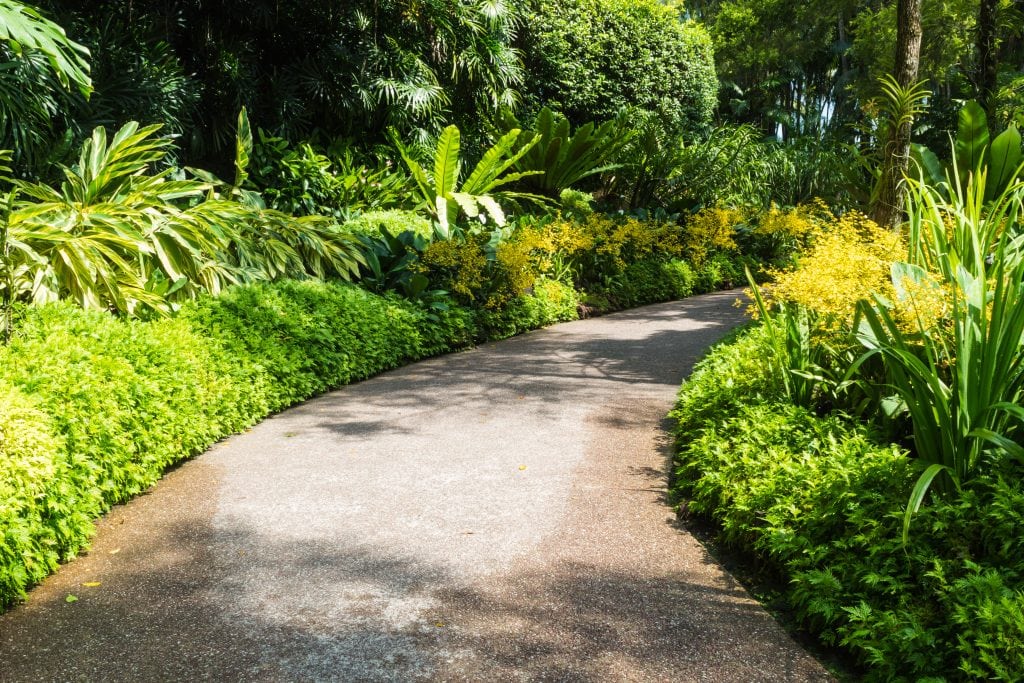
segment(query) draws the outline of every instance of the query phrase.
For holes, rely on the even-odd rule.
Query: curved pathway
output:
[[[555,327],[397,370],[310,401],[224,442],[167,475],[155,489],[102,519],[93,549],[34,590],[28,603],[0,618],[0,681],[154,681],[158,680],[403,681],[829,681],[829,677],[680,527],[664,500],[669,453],[665,420],[680,380],[708,346],[741,319],[733,292],[709,295]]]

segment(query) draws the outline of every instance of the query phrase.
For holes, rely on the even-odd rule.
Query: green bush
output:
[[[710,35],[696,22],[683,22],[679,9],[651,0],[534,0],[527,11],[520,43],[529,75],[524,86],[528,106],[536,110],[545,105],[566,115],[574,125],[612,119],[623,109],[636,107],[641,113],[664,120],[675,132],[704,130],[710,122],[716,102],[718,87]]]
[[[658,259],[645,259],[631,263],[626,267],[616,292],[626,306],[634,306],[685,298],[694,292],[695,276],[689,264],[679,258],[666,261]]]
[[[779,378],[771,376],[763,360],[770,351],[762,328],[756,328],[713,350],[682,389],[674,417],[679,420],[676,493],[687,500],[688,511],[711,518],[719,525],[721,541],[755,556],[763,574],[779,588],[778,603],[800,627],[813,633],[826,644],[844,647],[863,668],[867,680],[972,679],[1019,680],[1024,673],[1024,593],[1024,488],[1008,468],[993,468],[964,487],[957,497],[938,501],[920,511],[913,536],[905,547],[901,539],[906,493],[916,474],[916,465],[901,448],[881,443],[866,429],[839,415],[821,417],[783,401]]]
[[[84,547],[100,513],[152,485],[169,465],[201,451],[220,438],[240,430],[268,414],[314,394],[424,356],[469,343],[477,333],[471,312],[458,308],[431,313],[405,300],[374,295],[352,285],[286,281],[231,289],[218,298],[205,298],[186,306],[178,317],[148,322],[119,319],[103,312],[82,310],[65,303],[29,308],[9,345],[0,349],[0,570],[0,607],[20,598],[26,588]]]
[[[24,586],[39,581],[56,568],[57,558],[50,549],[57,543],[57,529],[50,525],[34,523],[41,500],[45,500],[52,482],[63,473],[49,455],[63,448],[60,439],[56,437],[50,419],[19,391],[5,383],[0,383],[0,513],[0,607],[5,603],[4,597],[20,595]]]
[[[479,310],[477,318],[484,337],[490,339],[503,339],[525,331],[560,322],[575,320],[578,316],[579,298],[575,289],[565,283],[545,278],[540,278],[535,281],[531,292],[516,297],[504,307],[496,310],[484,308]]]
[[[380,235],[382,227],[394,235],[398,235],[406,231],[411,231],[426,237],[430,237],[433,231],[430,221],[417,212],[402,210],[387,210],[383,211],[369,211],[362,214],[345,222],[344,228],[355,234],[376,237]]]

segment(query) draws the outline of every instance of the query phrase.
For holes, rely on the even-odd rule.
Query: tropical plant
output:
[[[88,49],[68,38],[63,28],[43,16],[35,9],[15,0],[0,0],[0,38],[15,55],[23,58],[36,51],[44,56],[53,74],[64,87],[74,86],[87,96],[92,87],[89,75]]]
[[[986,458],[1024,460],[1024,407],[1024,250],[1019,232],[1024,211],[1024,183],[1015,184],[990,203],[986,203],[986,170],[968,178],[964,191],[957,191],[948,203],[939,190],[921,182],[910,182],[911,248],[909,262],[893,264],[892,279],[897,301],[892,303],[878,296],[860,306],[862,318],[856,336],[867,349],[861,360],[881,355],[896,400],[888,405],[909,414],[917,459],[923,469],[912,491],[905,515],[904,541],[912,519],[934,482],[947,495],[968,481]],[[929,309],[929,299],[946,299],[949,314],[936,317]],[[897,315],[894,303],[911,315]]]
[[[334,145],[330,150],[318,150],[309,143],[301,143],[293,148],[288,141],[260,131],[249,169],[249,181],[261,194],[269,207],[293,215],[328,215],[338,218],[346,218],[358,212],[384,210],[402,207],[408,200],[411,181],[407,174],[391,168],[389,161],[372,169],[360,158],[349,144]]]
[[[197,179],[186,179],[178,169],[152,170],[164,157],[172,141],[156,136],[159,126],[140,127],[131,121],[108,140],[105,128],[97,128],[83,146],[77,164],[63,169],[65,179],[58,189],[39,182],[15,181],[15,194],[8,197],[5,214],[3,282],[5,299],[41,302],[70,298],[84,307],[110,309],[133,315],[144,309],[165,311],[178,299],[189,298],[201,291],[217,293],[230,284],[287,277],[352,277],[361,260],[356,241],[332,219],[319,216],[297,218],[263,208],[258,195],[241,189],[251,148],[247,117],[241,112],[234,185],[222,183],[206,172]]]
[[[493,146],[488,149],[469,175],[461,183],[460,132],[456,126],[449,126],[442,133],[438,140],[435,152],[433,173],[428,172],[411,155],[409,150],[399,142],[395,141],[419,191],[422,204],[430,216],[437,222],[442,234],[449,234],[455,227],[461,212],[471,219],[490,217],[499,227],[505,225],[505,213],[499,201],[529,201],[544,205],[547,201],[544,197],[530,193],[500,189],[529,176],[540,175],[541,171],[512,171],[518,161],[524,157],[537,142],[536,135],[522,144],[520,139],[523,133],[520,129],[513,129],[504,134]]]
[[[953,141],[952,157],[943,163],[934,152],[922,145],[914,145],[913,156],[925,181],[935,187],[945,187],[944,192],[948,198],[951,176],[959,178],[960,190],[965,190],[967,180],[984,168],[987,172],[985,201],[990,202],[1000,196],[1019,179],[1024,155],[1021,148],[1022,138],[1017,126],[1012,123],[993,139],[990,134],[989,120],[985,111],[978,102],[973,100],[965,103],[959,112],[957,134]]]
[[[570,188],[586,178],[619,168],[618,157],[624,146],[634,134],[623,114],[598,126],[593,122],[585,123],[570,134],[570,124],[567,118],[544,106],[529,129],[525,129],[517,144],[532,146],[517,162],[515,168],[520,172],[535,171],[540,174],[523,178],[523,186],[555,199],[559,198],[562,191]],[[504,111],[497,124],[504,133],[523,128],[510,112]]]
[[[70,297],[84,307],[111,308],[124,312],[133,313],[140,304],[158,308],[164,295],[191,282],[202,282],[212,290],[233,279],[227,271],[211,264],[207,255],[220,251],[226,237],[220,225],[203,221],[178,205],[183,200],[200,197],[209,187],[198,181],[170,179],[171,170],[149,175],[145,171],[161,158],[171,141],[154,136],[159,126],[141,128],[130,122],[108,141],[105,129],[99,127],[83,146],[76,165],[64,169],[65,180],[57,190],[41,183],[17,182],[18,197],[9,216],[7,240],[11,258],[6,267],[18,273],[11,296],[40,302]]]
[[[778,183],[778,163],[761,141],[761,135],[751,126],[719,126],[708,134],[689,143],[658,125],[646,126],[623,152],[621,157],[631,160],[623,169],[606,176],[605,190],[625,208],[652,207],[675,211],[693,211],[720,203],[738,205],[769,205],[774,183]]]
[[[375,292],[398,291],[408,298],[415,299],[426,293],[430,281],[424,274],[414,271],[412,267],[422,256],[430,244],[430,240],[415,231],[405,231],[394,235],[383,226],[378,236],[360,235],[359,239],[363,247],[364,264],[360,281],[362,285]]]

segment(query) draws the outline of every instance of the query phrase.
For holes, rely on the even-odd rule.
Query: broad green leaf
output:
[[[1011,125],[993,140],[989,153],[988,174],[986,189],[986,200],[991,201],[1001,195],[1014,179],[1018,177],[1022,171],[1021,135],[1015,126]]]
[[[437,194],[443,196],[447,196],[456,190],[459,169],[460,133],[456,125],[446,127],[438,140],[435,155],[434,186]]]
[[[970,100],[960,109],[957,137],[955,143],[955,156],[959,172],[964,176],[976,172],[983,163],[990,140],[987,117],[986,113],[977,101]]]

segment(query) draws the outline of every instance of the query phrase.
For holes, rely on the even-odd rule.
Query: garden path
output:
[[[31,593],[30,601],[0,618],[0,681],[314,680],[365,681],[460,680],[659,681],[829,681],[827,673],[679,526],[665,500],[670,445],[665,418],[680,380],[707,347],[742,319],[727,292],[575,322],[409,366],[306,402],[220,444],[168,474],[153,490],[103,518],[91,552],[67,565]]]

